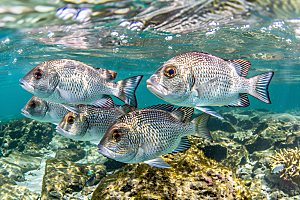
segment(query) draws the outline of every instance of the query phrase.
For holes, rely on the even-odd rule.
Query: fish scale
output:
[[[92,105],[101,99],[105,95],[113,95],[128,104],[134,107],[137,107],[135,91],[139,83],[143,76],[137,76],[128,78],[117,82],[113,82],[117,73],[106,69],[95,68],[75,60],[65,59],[60,59],[56,60],[51,60],[43,62],[31,70],[20,80],[22,88],[35,95],[47,101],[55,103],[68,104],[72,103],[79,104],[87,104]]]
[[[114,104],[110,96],[105,96],[102,100],[102,104],[97,105],[101,107],[97,107],[88,105],[77,105],[80,113],[76,113],[70,112],[66,114],[59,124],[57,128],[57,132],[66,137],[73,139],[84,141],[90,141],[98,144],[101,139],[111,124],[117,119],[123,115],[135,109],[135,108],[128,105],[120,106]],[[76,121],[72,124],[68,124],[68,116],[73,116]]]
[[[217,117],[222,118],[211,106],[221,106],[246,107],[250,105],[247,94],[251,95],[266,103],[270,103],[268,91],[268,85],[273,76],[274,72],[267,72],[248,79],[245,78],[250,67],[250,62],[241,59],[235,60],[225,60],[212,55],[196,52],[190,52],[177,55],[166,62],[147,80],[147,88],[156,95],[166,101],[176,105],[183,106],[193,107],[207,113]],[[168,74],[170,68],[171,69],[172,75]]]
[[[35,96],[33,96],[21,110],[23,115],[27,117],[38,121],[45,122],[55,123],[59,123],[64,116],[69,112],[65,107],[60,104],[54,103],[49,102]],[[34,103],[34,106],[31,105],[31,103]]]
[[[158,156],[174,152],[181,152],[187,150],[190,144],[185,135],[196,135],[196,136],[212,140],[207,127],[209,116],[204,114],[196,118],[191,122],[186,120],[190,120],[193,113],[193,108],[187,108],[183,107],[172,109],[166,105],[159,105],[131,112],[117,119],[108,129],[98,145],[98,151],[106,156],[121,162],[130,163],[139,163],[144,162],[150,165],[161,167],[171,167]],[[115,138],[116,135],[121,138]]]

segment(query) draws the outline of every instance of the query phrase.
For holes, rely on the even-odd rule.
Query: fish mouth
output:
[[[21,82],[20,86],[25,90],[31,93],[34,93],[34,87],[33,86],[22,79],[18,80]]]
[[[163,96],[167,96],[168,94],[168,93],[167,89],[163,86],[155,82],[150,79],[149,79],[146,81],[147,85],[147,89],[148,89],[153,93],[157,95]]]
[[[97,151],[101,154],[105,156],[110,158],[114,158],[116,157],[115,153],[103,146],[99,143],[97,146],[98,147]]]
[[[56,132],[64,136],[75,136],[69,133],[71,132],[66,131],[60,127],[58,125],[56,128]]]
[[[29,117],[30,119],[31,115],[28,111],[27,111],[23,109],[25,108],[21,109],[21,114],[25,116],[25,117]]]

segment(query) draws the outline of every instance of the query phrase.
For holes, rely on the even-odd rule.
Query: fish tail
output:
[[[269,96],[268,87],[271,80],[274,74],[274,72],[267,72],[253,77],[249,79],[251,87],[249,91],[249,94],[258,99],[268,104],[272,103],[271,102]]]
[[[141,76],[137,76],[128,78],[117,82],[118,85],[120,85],[120,89],[118,95],[114,95],[124,102],[129,105],[135,107],[137,107],[137,105],[135,93],[136,89],[140,82],[143,76],[142,74]]]
[[[204,113],[192,120],[192,123],[196,125],[195,130],[194,136],[199,137],[213,141],[212,137],[208,128],[208,122],[211,115]]]

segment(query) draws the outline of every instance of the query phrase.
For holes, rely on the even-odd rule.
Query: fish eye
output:
[[[36,107],[36,102],[35,101],[31,101],[29,105],[31,105],[29,106],[33,108]]]
[[[170,78],[175,77],[177,72],[175,67],[171,66],[173,67],[167,67],[164,72],[165,75]]]
[[[68,124],[73,124],[75,122],[75,118],[73,116],[69,116],[67,120]]]
[[[117,130],[115,130],[112,135],[115,140],[117,140],[121,138],[121,133]]]
[[[34,73],[35,78],[40,79],[42,76],[42,71],[38,70],[37,69]]]

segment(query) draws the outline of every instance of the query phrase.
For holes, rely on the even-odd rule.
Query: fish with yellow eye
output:
[[[210,115],[204,113],[191,121],[192,114],[194,109],[185,107],[175,108],[171,105],[164,104],[162,105],[157,105],[130,112],[117,119],[108,129],[98,145],[98,152],[109,158],[126,163],[145,163],[156,167],[167,168],[172,167],[164,161],[160,156],[166,154],[186,151],[191,145],[187,135],[191,135],[207,139],[212,140],[210,133],[207,126]]]
[[[29,118],[42,122],[47,122],[57,124],[61,121],[61,119],[70,111],[62,105],[57,103],[52,103],[44,100],[35,96],[33,96],[27,103],[23,108],[21,111],[23,115]]]
[[[71,111],[64,116],[59,124],[56,128],[56,131],[60,134],[68,138],[83,141],[89,141],[93,143],[98,144],[109,127],[115,120],[129,112],[135,110],[135,107],[128,105],[118,106],[120,105],[115,105],[113,101],[110,96],[105,96],[98,102],[97,107],[95,106],[85,105],[81,104],[77,106],[80,112],[78,113],[71,112]]]
[[[249,94],[258,99],[268,104],[271,104],[269,97],[268,86],[273,76],[274,72],[268,72],[246,79],[247,74],[250,67],[250,62],[242,59],[234,60],[225,60],[212,55],[196,52],[192,52],[188,53],[182,53],[170,59],[160,67],[157,70],[147,81],[147,87],[151,92],[167,102],[180,106],[193,107],[214,116],[223,119],[211,106],[246,107],[250,105],[247,94]]]

